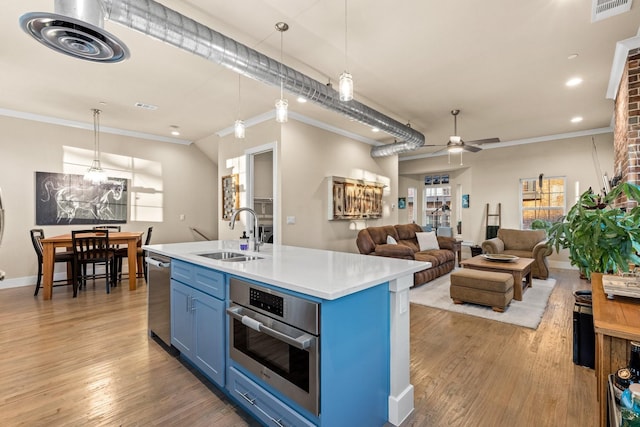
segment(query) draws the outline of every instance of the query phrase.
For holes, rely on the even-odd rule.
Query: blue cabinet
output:
[[[171,343],[180,350],[182,355],[198,368],[211,380],[222,387],[225,383],[225,311],[226,303],[224,299],[225,292],[224,283],[224,275],[219,272],[179,261],[173,260],[172,265],[171,294],[171,318],[172,330]]]
[[[246,376],[233,367],[229,368],[227,389],[232,397],[248,412],[265,425],[270,426],[297,427],[312,427],[315,425],[287,406]]]

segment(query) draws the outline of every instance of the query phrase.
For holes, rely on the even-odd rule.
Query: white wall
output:
[[[395,156],[375,159],[370,156],[370,146],[327,131],[294,121],[289,121],[282,129],[281,169],[282,189],[282,243],[290,245],[357,253],[355,242],[357,232],[349,229],[349,221],[328,221],[328,182],[327,177],[336,176],[387,183],[383,193],[383,218],[378,220],[366,220],[367,226],[385,224],[393,224],[397,222],[397,208],[392,210],[391,205],[397,203],[397,160]],[[296,224],[287,224],[286,219],[290,216],[295,217]]]
[[[93,150],[93,131],[0,116],[0,127],[3,131],[0,137],[0,185],[2,189],[6,228],[0,250],[0,269],[6,272],[8,281],[0,282],[0,288],[25,283],[34,284],[37,271],[36,256],[29,237],[29,229],[35,228],[35,171],[63,173],[63,147],[67,146]],[[193,226],[207,233],[215,234],[216,190],[217,174],[216,165],[194,145],[188,146],[159,142],[102,133],[100,141],[101,150],[106,156],[112,153],[159,163],[161,170],[161,179],[163,197],[162,222],[129,222],[121,225],[124,231],[146,231],[148,226],[154,226],[152,243],[160,243],[197,240],[188,227]],[[80,226],[56,225],[43,227],[46,237],[67,233]],[[64,266],[58,264],[57,271],[64,271]],[[178,218],[182,213],[186,217],[183,222]]]
[[[592,153],[591,136],[559,140],[494,149],[486,149],[477,153],[464,153],[463,166],[459,166],[459,157],[452,155],[450,166],[447,162],[447,156],[400,162],[400,174],[412,177],[439,172],[449,172],[452,189],[452,200],[457,200],[463,194],[470,194],[470,208],[462,210],[462,238],[480,244],[485,239],[486,203],[490,203],[490,213],[495,213],[499,202],[502,206],[502,228],[520,228],[519,195],[519,178],[537,178],[541,172],[546,176],[565,176],[567,188],[567,209],[575,203],[575,183],[579,182],[580,194],[591,187],[597,192],[602,183],[596,175]],[[601,169],[603,173],[608,171],[610,176],[613,169],[613,134],[604,134],[594,136]],[[551,259],[559,266],[568,266],[568,259],[566,253],[554,254]],[[458,184],[462,185],[460,194],[455,190]],[[456,209],[457,203],[452,203],[452,208]],[[453,211],[453,218],[457,217]]]
[[[383,219],[366,221],[368,225],[392,224],[397,222],[397,209],[391,209],[391,204],[397,204],[397,161],[395,157],[374,159],[369,155],[370,146],[333,133],[292,120],[280,126],[273,119],[247,129],[247,138],[243,141],[234,140],[232,135],[220,139],[219,148],[219,177],[232,173],[240,174],[241,190],[241,206],[247,206],[243,198],[245,169],[242,160],[246,150],[269,143],[275,143],[277,147],[275,159],[278,165],[276,186],[277,192],[274,209],[280,220],[276,229],[276,238],[281,244],[350,252],[357,252],[355,241],[357,232],[349,229],[349,221],[328,221],[327,176],[337,176],[386,182],[383,199],[385,213]],[[228,221],[219,220],[219,234],[221,239],[237,239],[243,227],[237,225],[234,231],[228,230]],[[287,217],[295,217],[295,224],[287,224]],[[234,167],[226,169],[226,163],[229,158]],[[243,224],[246,215],[240,215],[240,219]]]

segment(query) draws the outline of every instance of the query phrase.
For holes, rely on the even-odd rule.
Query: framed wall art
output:
[[[127,205],[128,201],[127,186],[127,180],[119,178],[108,178],[107,182],[100,184],[95,184],[89,181],[85,181],[82,175],[42,172],[36,172],[35,184],[36,204],[36,225],[112,224],[127,223]]]
[[[354,179],[339,177],[329,177],[328,182],[328,202],[329,207],[328,220],[337,220],[364,219],[369,218],[373,219],[382,217],[382,199],[384,184]]]
[[[222,205],[222,220],[230,220],[233,211],[239,208],[239,199],[238,174],[233,174],[231,175],[223,176],[221,183]]]

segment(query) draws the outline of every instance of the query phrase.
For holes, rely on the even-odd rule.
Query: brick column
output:
[[[640,141],[640,49],[634,49],[629,52],[624,72],[615,102],[614,147],[614,176],[620,176],[622,182],[628,182],[640,184],[640,161],[639,157]],[[622,198],[617,204],[632,206],[627,204],[626,198]]]

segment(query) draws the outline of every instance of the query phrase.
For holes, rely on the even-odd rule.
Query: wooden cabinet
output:
[[[222,387],[225,383],[225,359],[224,344],[226,340],[225,315],[225,300],[224,275],[218,272],[175,260],[172,263],[171,295],[171,320],[172,330],[171,343],[180,351],[182,355],[198,368],[211,380]]]
[[[592,285],[592,298],[596,347],[596,368],[597,393],[599,408],[599,425],[603,427],[607,426],[607,402],[608,380],[609,375],[616,372],[619,368],[627,366],[629,358],[631,341],[640,341],[640,304],[637,300],[622,297],[611,300],[607,299],[602,287],[602,274],[593,272],[591,277]]]

